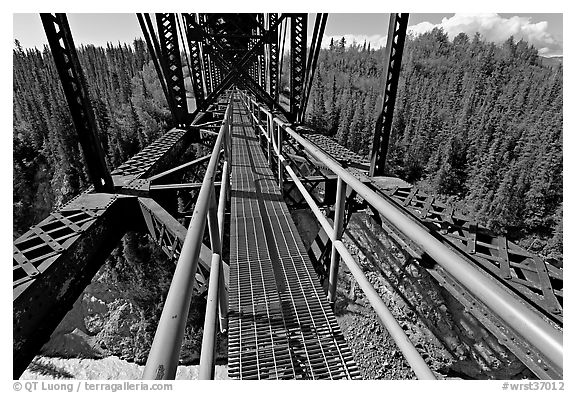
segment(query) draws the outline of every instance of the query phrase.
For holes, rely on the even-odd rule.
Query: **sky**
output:
[[[435,27],[442,27],[451,39],[462,31],[471,36],[478,31],[486,40],[501,43],[512,35],[518,40],[523,39],[534,45],[542,56],[552,56],[563,55],[563,14],[541,13],[520,13],[516,14],[476,13],[461,14],[447,13],[410,13],[408,31],[417,35],[430,30]],[[135,14],[104,13],[69,13],[68,18],[76,45],[91,44],[102,46],[109,42],[132,42],[134,38],[142,36]],[[385,45],[389,14],[379,13],[330,13],[328,19],[322,46],[327,46],[332,38],[339,39],[344,36],[349,44],[355,41],[360,44],[367,40],[374,49]],[[14,13],[13,18],[13,38],[19,40],[23,47],[41,47],[47,43],[38,14]],[[310,14],[308,33],[312,33],[315,14]]]

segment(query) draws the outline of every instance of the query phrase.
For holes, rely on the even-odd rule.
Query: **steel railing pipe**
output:
[[[221,268],[221,243],[219,226],[217,212],[215,189],[212,189],[211,205],[208,212],[208,224],[211,242],[212,255],[208,291],[200,356],[199,375],[200,380],[214,379],[214,368],[216,333],[217,335],[216,327],[219,304],[219,288]]]
[[[222,261],[222,249],[224,230],[224,220],[226,205],[226,198],[229,178],[228,173],[228,160],[230,156],[230,143],[229,134],[231,129],[230,124],[231,119],[230,111],[226,111],[224,124],[226,128],[224,139],[224,159],[220,192],[217,204],[216,201],[215,188],[212,187],[211,205],[208,211],[208,223],[212,252],[212,256],[203,333],[199,369],[199,380],[214,380],[216,347],[216,320],[219,315],[220,329],[223,333],[227,328],[227,295],[225,290]]]
[[[228,193],[230,179],[229,176],[229,167],[227,159],[223,164],[222,175],[222,184],[220,191],[218,206],[218,214],[217,212],[219,233],[220,245],[224,244],[224,226],[226,205],[226,201]],[[224,274],[223,270],[222,261],[219,266],[220,271],[219,278],[219,309],[218,311],[220,323],[220,328],[221,332],[227,331],[228,325],[227,317],[228,311],[228,296],[226,291]]]
[[[335,249],[353,274],[361,289],[363,290],[382,323],[386,328],[394,340],[419,379],[436,379],[434,375],[425,362],[376,291],[368,281],[361,269],[341,241],[339,240],[333,242]],[[291,177],[305,199],[321,226],[331,239],[335,239],[335,232],[328,220],[322,213],[314,201],[289,164],[285,164],[285,169]]]
[[[447,246],[437,239],[426,229],[416,223],[386,198],[376,193],[357,179],[332,158],[315,145],[290,128],[287,124],[279,119],[274,120],[280,125],[285,125],[286,133],[292,137],[312,156],[343,179],[361,197],[404,234],[419,245],[426,253],[491,309],[498,316],[559,368],[563,370],[563,334],[544,320],[537,314],[511,295],[506,290],[479,271],[457,252]]]
[[[143,374],[143,379],[174,379],[177,369],[183,336],[187,319],[198,262],[207,216],[217,166],[219,159],[221,146],[228,128],[226,123],[232,107],[230,99],[225,116],[213,149],[191,219],[165,303]]]
[[[556,329],[497,284],[474,267],[460,255],[437,239],[427,230],[416,223],[392,203],[369,188],[347,171],[337,162],[313,144],[290,128],[286,127],[286,133],[295,139],[311,155],[340,177],[356,191],[358,195],[371,205],[384,217],[409,238],[414,241],[432,258],[457,280],[461,283],[510,326],[558,367],[563,369],[563,341],[562,332]]]

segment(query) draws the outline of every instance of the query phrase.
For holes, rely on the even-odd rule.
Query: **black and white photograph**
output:
[[[40,12],[68,9],[45,4],[35,12],[12,12],[12,149],[5,141],[12,164],[12,391],[188,391],[196,386],[190,380],[345,380],[378,381],[437,380],[410,387],[439,390],[472,380],[495,391],[520,390],[565,391],[564,310],[563,194],[564,190],[564,25],[572,22],[560,9],[531,14],[517,3],[518,12],[415,12],[396,3],[372,12],[331,12],[331,7],[274,12],[275,4],[202,13],[201,3],[133,7],[134,12]]]

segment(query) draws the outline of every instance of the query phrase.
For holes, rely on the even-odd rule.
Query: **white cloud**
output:
[[[433,24],[429,22],[424,22],[408,27],[408,31],[418,35],[431,30],[436,27],[442,27],[451,40],[462,31],[471,37],[478,31],[485,40],[500,43],[512,36],[517,40],[523,39],[538,49],[540,54],[549,56],[562,54],[562,42],[557,39],[548,32],[548,22],[543,21],[536,23],[531,23],[531,18],[515,16],[508,18],[501,17],[500,15],[494,13],[490,14],[456,14],[449,18],[443,18],[442,22],[438,24]]]
[[[515,16],[507,18],[494,13],[490,14],[456,14],[449,18],[444,18],[440,24],[434,24],[425,21],[408,27],[410,33],[417,35],[430,31],[436,27],[442,27],[451,40],[462,31],[472,38],[477,31],[481,34],[484,40],[498,43],[502,43],[512,35],[516,41],[522,39],[528,42],[538,49],[541,55],[546,56],[562,55],[562,43],[548,32],[548,22],[531,23],[531,18]],[[361,35],[345,34],[346,45],[350,46],[354,41],[361,46],[365,41],[370,43],[372,49],[377,49],[386,45],[387,35]],[[332,38],[336,44],[341,40],[343,35],[323,36],[322,48],[328,48]],[[309,43],[312,37],[308,37]]]

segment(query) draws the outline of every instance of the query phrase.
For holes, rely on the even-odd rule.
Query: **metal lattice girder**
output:
[[[436,265],[432,269],[428,269],[429,273],[449,292],[464,306],[466,310],[482,323],[485,328],[493,334],[500,344],[506,347],[525,365],[539,378],[544,379],[551,379],[558,380],[563,379],[563,372],[555,366],[535,348],[529,343],[517,332],[510,328],[487,307],[475,297],[470,294],[468,290],[452,277],[442,268]]]
[[[221,84],[222,82],[222,71],[218,64],[213,63],[214,75],[214,84],[217,86]]]
[[[198,22],[199,28],[195,30],[195,35],[198,35],[198,38],[202,44],[202,55],[204,74],[204,78],[206,86],[206,93],[207,97],[210,96],[213,91],[214,86],[212,78],[212,72],[210,69],[210,60],[209,56],[210,46],[205,46],[206,42],[203,36],[199,33],[207,27],[206,14],[199,14],[199,18]],[[194,27],[192,19],[190,28]]]
[[[156,19],[159,31],[158,31],[162,53],[166,68],[164,72],[169,93],[174,104],[175,116],[178,123],[181,127],[186,125],[188,121],[188,112],[186,94],[184,83],[178,36],[176,18],[174,13],[161,13],[156,15]]]
[[[227,73],[226,77],[220,81],[219,85],[215,88],[206,100],[206,105],[212,102],[234,83],[236,83],[251,90],[260,100],[266,103],[269,107],[274,108],[283,114],[288,115],[284,109],[275,101],[271,98],[268,94],[250,75],[250,68],[246,69],[246,66],[253,64],[254,58],[262,47],[262,45],[272,32],[268,31],[250,50],[241,51],[234,57],[217,41],[205,31],[205,26],[199,26],[196,31],[205,37],[203,48],[210,48],[209,52],[213,55],[213,58],[219,67]],[[275,29],[280,21],[277,21],[277,25],[273,26],[271,30]],[[246,45],[248,48],[249,41]]]
[[[124,176],[129,175],[134,175],[138,177],[143,177],[150,176],[154,174],[163,167],[174,161],[184,150],[183,149],[189,145],[191,138],[191,132],[180,129],[172,129],[124,163],[114,170],[111,174]]]
[[[331,138],[321,134],[314,134],[304,134],[304,137],[316,145],[329,154],[339,162],[345,162],[347,166],[354,167],[360,169],[369,169],[369,164],[363,157],[341,145]]]
[[[274,29],[268,45],[269,45],[269,60],[267,74],[267,85],[266,90],[274,100],[278,100],[278,32],[277,27]],[[277,26],[278,14],[276,13],[270,13],[268,16],[268,23],[267,28],[269,29],[273,26]]]
[[[305,115],[308,102],[312,87],[313,80],[316,68],[321,46],[322,39],[327,21],[328,14],[324,13],[322,14],[317,14],[311,42],[311,45],[307,62],[304,85],[302,97],[302,101],[300,105],[300,110],[297,115],[297,121],[301,122],[305,119]]]
[[[259,81],[258,81],[261,87],[265,90],[266,90],[266,64],[264,56],[258,56],[259,74]]]
[[[478,226],[472,219],[457,211],[451,206],[438,201],[433,197],[414,187],[410,188],[397,187],[385,188],[374,182],[375,187],[382,193],[391,197],[425,223],[431,224],[443,236],[457,247],[468,254],[473,262],[484,271],[489,273],[505,286],[524,299],[541,314],[555,323],[562,324],[563,318],[563,274],[562,270],[546,262],[536,255],[529,252],[509,241],[503,236],[498,236],[486,229]]]
[[[483,303],[450,275],[440,265],[423,263],[429,274],[453,296],[465,308],[466,312],[478,320],[490,334],[482,334],[480,342],[496,348],[503,345],[507,348],[539,378],[544,379],[562,379],[562,370],[559,370],[535,348],[523,338],[521,334],[513,330],[497,316]],[[419,246],[399,231],[387,220],[374,211],[375,216],[380,216],[374,218],[387,234],[390,240],[404,255],[407,260],[414,259],[421,261],[426,258],[425,253]],[[373,252],[390,260],[399,259],[395,249],[376,241],[370,247]],[[393,286],[404,280],[403,271],[397,272],[392,269],[384,269],[380,271]],[[362,233],[373,233],[373,227],[362,220],[356,220],[354,224]],[[387,179],[387,183],[398,180]],[[362,238],[354,241],[362,242]]]
[[[98,131],[89,97],[87,84],[81,67],[78,58],[68,22],[65,14],[41,14],[41,18],[56,66],[70,110],[74,124],[83,153],[89,177],[96,191],[102,192],[113,190],[113,184],[110,172],[106,164],[104,153],[98,135]]]
[[[212,94],[213,90],[214,83],[213,78],[213,73],[211,69],[211,62],[210,57],[204,50],[203,53],[204,61],[205,77],[207,89],[207,94],[210,95]]]
[[[302,100],[304,87],[306,68],[306,54],[307,26],[308,14],[291,14],[291,21],[290,40],[291,56],[290,79],[290,111],[291,121],[295,120],[298,112],[302,109],[300,107]]]
[[[227,74],[218,88],[213,88],[213,92],[207,101],[216,97],[229,87],[239,74],[250,77],[250,75],[254,76],[252,67],[256,57],[264,54],[262,44],[273,35],[269,31],[263,30],[263,35],[256,34],[256,28],[260,28],[256,20],[256,14],[220,14],[207,16],[203,14],[200,19],[202,23],[196,28],[196,34],[203,37],[203,52],[211,54],[213,60],[219,60],[217,66],[222,67],[223,63],[230,63],[220,70],[226,72],[231,68],[232,72]],[[271,29],[273,33],[277,27],[277,23]],[[236,21],[236,17],[241,19]]]
[[[384,86],[383,103],[382,110],[378,117],[376,122],[373,142],[371,156],[370,176],[383,176],[389,140],[392,124],[392,120],[400,72],[401,68],[401,63],[408,21],[409,14],[405,13],[403,14],[391,14],[389,23],[388,36],[385,52]]]
[[[192,14],[184,14],[185,30],[191,58],[191,67],[190,74],[191,74],[196,106],[198,108],[203,107],[205,98],[204,85],[204,75],[202,71],[202,60],[200,48],[200,43],[197,36],[196,37],[189,21],[190,20],[196,22],[196,15]]]
[[[14,242],[13,293],[13,339],[14,379],[18,379],[31,361],[69,310],[128,228],[128,224],[137,221],[131,214],[134,210],[130,204],[135,198],[121,197],[111,194],[94,193],[82,195],[35,226]]]

